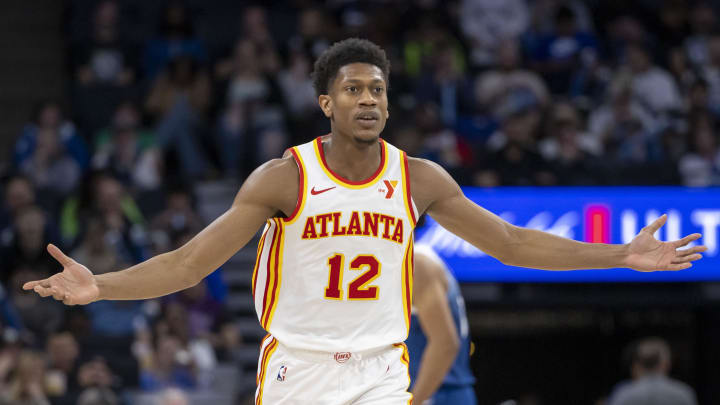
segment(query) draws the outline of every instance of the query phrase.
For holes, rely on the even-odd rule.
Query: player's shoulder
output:
[[[267,195],[273,195],[277,194],[284,195],[287,190],[297,190],[299,179],[299,170],[292,156],[280,158],[272,159],[258,166],[253,172],[245,181],[243,187],[252,191],[256,194]]]
[[[255,171],[256,174],[265,177],[272,177],[279,181],[287,180],[286,176],[292,179],[294,174],[298,174],[299,170],[294,158],[290,153],[280,158],[271,159],[258,167]]]
[[[408,156],[407,158],[409,175],[413,182],[423,183],[427,182],[436,183],[455,183],[452,178],[442,166],[435,162],[427,159]]]
[[[425,159],[413,157],[408,157],[408,174],[410,181],[412,196],[420,213],[422,213],[435,201],[458,195],[461,191],[458,185],[448,172],[435,162]]]
[[[441,166],[434,162],[430,160],[413,156],[407,155],[408,169],[412,171],[419,171],[438,170],[438,169],[442,170]]]

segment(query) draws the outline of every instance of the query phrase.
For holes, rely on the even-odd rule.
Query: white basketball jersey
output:
[[[322,144],[324,137],[319,137],[313,141],[290,149],[299,167],[300,177],[298,201],[294,212],[287,218],[270,218],[258,246],[258,256],[253,275],[253,294],[258,317],[264,329],[285,345],[293,348],[334,352],[366,350],[404,341],[408,335],[412,297],[413,257],[413,234],[417,213],[411,197],[406,154],[380,139],[381,161],[379,168],[369,179],[359,182],[349,181],[332,172],[325,160]]]

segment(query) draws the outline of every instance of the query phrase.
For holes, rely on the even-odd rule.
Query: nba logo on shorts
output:
[[[287,370],[287,367],[283,365],[283,366],[280,367],[277,377],[277,380],[282,382],[283,380],[284,382]]]

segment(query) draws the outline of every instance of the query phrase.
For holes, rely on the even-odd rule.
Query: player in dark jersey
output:
[[[469,328],[464,303],[458,284],[443,262],[428,245],[415,245],[414,302],[410,332],[406,342],[410,356],[411,390],[418,405],[429,399],[426,404],[452,404],[475,405],[476,401],[473,385],[475,381],[469,365],[470,347]]]

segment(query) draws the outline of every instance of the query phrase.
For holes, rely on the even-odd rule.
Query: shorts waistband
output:
[[[278,346],[284,351],[296,357],[307,361],[318,362],[329,362],[344,363],[353,360],[360,360],[374,357],[385,353],[397,347],[394,345],[389,345],[363,351],[331,352],[308,350],[303,349],[291,348],[278,341]]]

